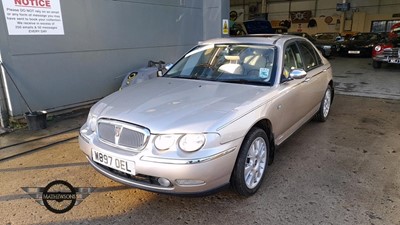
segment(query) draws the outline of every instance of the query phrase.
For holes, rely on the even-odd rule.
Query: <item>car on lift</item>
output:
[[[86,123],[80,128],[79,145],[91,165],[100,173],[118,182],[149,191],[173,194],[201,194],[208,193],[230,184],[240,195],[249,196],[255,193],[260,187],[267,171],[274,158],[275,148],[279,146],[304,124],[313,118],[318,121],[327,121],[334,93],[332,75],[332,67],[311,42],[304,38],[286,35],[272,35],[268,37],[244,37],[213,39],[201,42],[182,57],[166,72],[161,76],[128,86],[102,99],[91,108]]]
[[[345,41],[341,43],[339,51],[339,54],[343,56],[350,55],[354,56],[358,56],[371,57],[372,53],[372,50],[374,47],[384,36],[383,34],[371,32],[364,32],[362,33],[358,33],[353,36],[348,40]]]
[[[382,63],[396,64],[400,64],[400,23],[395,23],[391,28],[387,38],[383,39],[383,41],[375,46],[372,53],[372,58],[373,62],[372,64],[373,68],[381,68]]]
[[[264,19],[251,19],[253,20],[249,20],[242,22],[233,22],[232,26],[230,28],[230,36],[234,37],[235,36],[245,36],[259,34],[271,34],[275,33],[275,31],[272,27],[270,22]]]
[[[312,36],[307,33],[303,32],[288,32],[284,34],[293,35],[304,37],[314,44],[324,57],[328,58],[335,53],[336,53],[337,49],[337,43],[329,40],[330,41],[324,40],[318,40]]]

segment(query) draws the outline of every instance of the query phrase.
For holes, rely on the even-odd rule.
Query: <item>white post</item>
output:
[[[11,109],[11,104],[7,85],[6,74],[4,69],[2,65],[0,67],[0,127],[2,127],[6,128],[9,124],[9,113],[8,109]],[[2,62],[1,51],[0,53],[0,62]]]
[[[262,13],[267,13],[267,5],[266,0],[262,0],[261,14]]]

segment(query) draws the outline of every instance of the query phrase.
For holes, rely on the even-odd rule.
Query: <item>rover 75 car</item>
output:
[[[201,42],[185,54],[166,72],[162,76],[129,86],[106,97],[92,106],[86,122],[80,130],[79,144],[91,165],[99,172],[112,180],[141,189],[155,192],[175,194],[203,194],[230,185],[238,194],[246,196],[254,194],[260,187],[274,157],[275,149],[304,124],[311,119],[325,121],[328,117],[333,97],[332,69],[330,64],[309,40],[301,37],[288,35],[269,35],[257,37],[243,37],[214,39]]]

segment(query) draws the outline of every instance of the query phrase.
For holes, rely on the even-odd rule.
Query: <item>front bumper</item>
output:
[[[389,63],[396,64],[400,64],[400,58],[392,57],[391,57],[380,55],[373,57],[373,61],[376,61]]]
[[[134,187],[154,192],[177,194],[198,194],[208,192],[228,184],[231,176],[231,175],[242,139],[236,140],[219,146],[217,152],[210,155],[199,158],[187,159],[168,159],[153,155],[151,150],[146,148],[139,153],[135,154],[129,153],[114,148],[94,139],[87,139],[79,135],[79,146],[85,154],[90,164],[99,172],[105,176],[115,181]],[[121,172],[95,162],[92,158],[92,148],[104,152],[109,152],[120,158],[134,162],[136,175],[132,175]],[[164,186],[157,182],[158,178],[164,178],[171,182],[169,186]],[[196,184],[190,183],[190,181],[198,181]]]

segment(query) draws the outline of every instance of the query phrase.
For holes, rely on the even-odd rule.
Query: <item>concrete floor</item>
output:
[[[371,64],[373,59],[369,58],[361,58],[339,57],[332,57],[330,60],[334,70],[334,79],[336,92],[341,94],[359,96],[381,98],[400,100],[400,65],[388,64],[383,64],[382,69],[373,69]]]
[[[96,172],[88,165],[75,140],[9,159],[0,161],[0,224],[206,224],[349,224],[400,225],[400,100],[337,95],[332,107],[330,118],[324,123],[310,122],[281,146],[261,188],[254,196],[247,198],[240,197],[228,189],[211,196],[195,198],[162,195],[131,188],[112,181]],[[38,204],[23,191],[21,187],[43,187],[52,181],[59,179],[66,180],[76,187],[96,187],[95,191],[80,204],[65,214],[54,214]],[[336,58],[331,60],[335,71],[344,70],[343,74],[335,73],[335,77],[340,76],[336,86],[346,83],[352,76],[346,73],[345,65],[337,66],[351,59]],[[84,121],[84,115],[76,118],[49,125],[49,130],[63,123],[71,127]],[[24,137],[24,133],[15,132],[1,137],[2,143],[10,143],[17,140],[16,136]],[[354,64],[361,65],[368,63],[366,59],[354,59]],[[366,72],[368,76],[375,72]],[[39,131],[45,133],[50,131]]]

